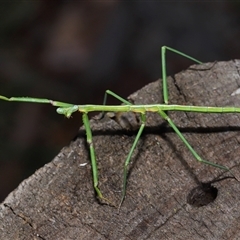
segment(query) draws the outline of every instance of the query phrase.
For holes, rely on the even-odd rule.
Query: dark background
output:
[[[0,94],[8,96],[27,96],[47,98],[80,104],[92,103],[101,104],[103,100],[104,90],[109,89],[125,97],[150,82],[157,80],[161,75],[160,46],[165,45],[170,46],[190,55],[204,62],[229,60],[240,57],[240,4],[236,1],[147,1],[43,1],[28,1],[0,2]],[[45,105],[21,103],[9,103],[1,101],[0,109],[0,200],[4,199],[21,181],[53,158],[63,146],[68,145],[77,133],[78,129],[81,125],[81,114],[74,114],[70,120],[56,113],[53,107]],[[192,63],[187,60],[172,54],[168,54],[168,74],[173,74],[186,68]],[[108,103],[119,103],[115,100],[110,98]]]

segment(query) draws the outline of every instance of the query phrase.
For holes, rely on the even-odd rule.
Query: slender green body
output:
[[[164,104],[133,105],[128,101],[122,98],[108,89],[105,93],[103,105],[76,105],[47,99],[23,97],[13,97],[9,98],[0,95],[0,100],[22,102],[43,103],[50,104],[57,107],[57,113],[62,114],[69,118],[74,112],[79,112],[83,113],[83,121],[86,132],[86,140],[89,146],[92,169],[93,181],[93,186],[98,198],[110,204],[116,206],[111,201],[104,197],[98,187],[98,171],[93,139],[93,137],[87,113],[95,111],[106,112],[131,112],[140,113],[140,117],[141,123],[138,132],[131,148],[126,158],[124,165],[123,181],[122,196],[119,209],[125,198],[127,182],[128,168],[129,163],[146,124],[146,112],[156,112],[165,120],[166,120],[192,154],[197,161],[216,167],[226,170],[230,170],[226,167],[201,158],[182,134],[172,120],[168,117],[167,112],[170,111],[195,112],[204,113],[240,113],[240,107],[214,107],[208,106],[174,105],[168,105],[168,92],[166,72],[166,60],[165,58],[166,50],[169,50],[200,64],[201,62],[189,56],[174,49],[164,46],[162,49],[162,70],[163,92],[163,96]],[[126,105],[119,105],[113,106],[106,105],[107,95],[110,95],[116,98],[120,101]]]
[[[144,113],[148,112],[171,111],[179,111],[190,112],[211,113],[240,113],[240,107],[223,107],[203,106],[181,105],[156,104],[138,105],[126,104],[128,105],[95,105],[91,104],[81,105],[77,105],[55,101],[47,99],[43,99],[26,97],[20,97],[16,98],[14,97],[8,98],[0,95],[0,99],[8,101],[30,102],[51,104],[57,107],[57,113],[65,115],[68,117],[74,112],[78,111],[84,113],[100,111],[101,112],[127,112]]]
[[[170,111],[178,111],[191,112],[212,113],[239,113],[240,111],[240,107],[212,107],[198,106],[194,106],[187,105],[185,106],[181,105],[177,105],[155,104],[151,104],[149,105],[129,105],[113,106],[91,105],[78,105],[78,111],[81,112],[103,111],[125,112],[129,112],[144,113],[149,112]],[[58,113],[62,112],[58,110]]]

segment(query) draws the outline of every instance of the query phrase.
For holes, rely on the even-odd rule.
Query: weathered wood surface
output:
[[[195,207],[187,203],[188,194],[201,182],[212,181],[219,177],[232,176],[229,172],[225,173],[221,170],[198,163],[169,126],[156,114],[148,114],[147,127],[141,139],[131,163],[127,189],[127,196],[119,212],[116,208],[99,204],[94,195],[88,149],[83,128],[79,132],[78,137],[60,152],[53,161],[41,168],[33,175],[20,184],[18,188],[10,194],[0,206],[0,239],[133,239],[240,239],[240,183],[233,178],[229,178],[213,183],[214,187],[218,189],[217,199],[205,206]],[[169,112],[170,116],[198,153],[206,159],[229,167],[239,178],[240,150],[239,146],[240,136],[240,114],[209,114]],[[211,63],[192,67],[168,79],[170,91],[170,103],[215,106],[240,106],[240,95],[230,96],[240,85],[240,61],[231,61],[227,62]],[[123,130],[114,120],[106,118],[99,121],[95,120],[91,121],[99,167],[100,179],[99,185],[105,196],[117,204],[120,200],[121,194],[123,163],[134,139],[136,132]],[[146,86],[129,97],[134,104],[162,103],[161,84],[157,81]]]

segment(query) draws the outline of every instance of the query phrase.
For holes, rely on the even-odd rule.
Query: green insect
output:
[[[196,159],[197,161],[225,170],[229,170],[227,167],[202,159],[182,134],[172,120],[168,116],[166,112],[171,111],[199,112],[202,113],[240,113],[240,107],[221,107],[199,106],[173,105],[168,105],[168,91],[166,71],[166,49],[187,58],[197,63],[201,64],[202,62],[170,47],[163,46],[161,49],[162,66],[163,98],[164,104],[133,105],[128,101],[109,90],[108,89],[105,93],[103,105],[76,105],[47,99],[24,97],[13,97],[9,98],[0,95],[0,100],[11,101],[41,103],[46,103],[57,107],[57,113],[62,114],[69,118],[73,113],[78,111],[82,113],[83,122],[86,132],[86,139],[89,146],[93,179],[93,184],[96,195],[101,200],[106,201],[110,204],[112,204],[108,199],[103,196],[98,186],[98,170],[92,134],[88,116],[88,113],[93,111],[121,113],[124,112],[140,113],[140,126],[135,139],[126,159],[124,164],[123,179],[122,195],[119,207],[122,205],[126,195],[126,191],[128,168],[129,163],[143,131],[146,123],[146,116],[147,112],[156,112],[165,120],[166,120],[192,154]],[[123,103],[125,105],[118,105],[114,106],[106,105],[107,95],[111,95]]]

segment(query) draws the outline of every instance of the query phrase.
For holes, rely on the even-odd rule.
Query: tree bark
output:
[[[156,113],[147,113],[147,126],[134,153],[129,169],[126,199],[119,210],[108,205],[99,203],[94,194],[90,161],[84,128],[80,129],[76,139],[64,148],[60,152],[51,162],[40,169],[33,175],[21,183],[17,189],[11,193],[0,206],[0,239],[135,239],[240,239],[240,185],[230,172],[216,168],[197,162],[187,148],[164,120]],[[192,66],[188,69],[168,78],[170,104],[214,106],[240,106],[240,94],[233,94],[240,87],[240,60],[212,63]],[[239,146],[240,114],[214,114],[182,112],[168,112],[169,117],[173,120],[180,130],[200,156],[207,160],[229,167],[234,175],[239,179],[240,150]],[[104,195],[117,205],[120,201],[122,185],[123,165],[136,134],[136,130],[128,130],[122,128],[116,121],[105,116],[102,120],[91,119],[91,125],[99,172],[99,186]],[[130,101],[134,104],[162,103],[162,84],[160,80],[146,86],[129,97]],[[132,129],[136,128],[136,121],[129,120]]]

